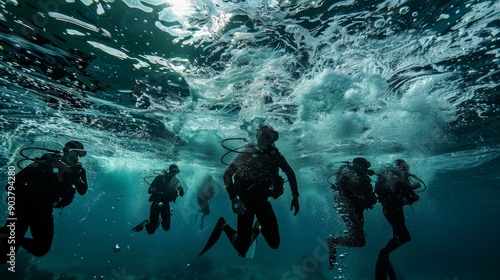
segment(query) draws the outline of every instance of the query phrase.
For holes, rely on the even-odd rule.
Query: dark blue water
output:
[[[8,265],[0,266],[0,279],[373,279],[378,252],[392,236],[379,204],[365,214],[366,247],[362,248],[339,248],[339,266],[329,271],[324,243],[329,234],[340,235],[346,228],[333,206],[333,196],[328,181],[342,162],[360,156],[368,158],[376,171],[397,158],[405,158],[428,186],[418,202],[404,210],[412,240],[390,255],[398,279],[498,279],[500,214],[499,169],[500,165],[499,62],[500,5],[495,1],[289,1],[155,0],[40,1],[0,0],[0,164],[5,175],[0,175],[0,183],[7,183],[7,169],[21,159],[19,151],[27,147],[58,149],[73,138],[84,143],[89,155],[82,159],[91,185],[88,194],[77,197],[61,214],[55,210],[55,235],[51,252],[38,259],[20,249],[16,258],[16,273],[8,271]],[[253,139],[256,126],[264,121],[281,133],[277,145],[298,175],[301,209],[296,217],[289,210],[292,195],[286,183],[284,195],[272,203],[279,221],[282,243],[276,251],[269,248],[263,239],[259,239],[254,259],[241,259],[224,236],[205,256],[197,258],[219,216],[224,216],[232,226],[237,223],[222,183],[224,149],[219,141],[233,137]],[[168,232],[159,229],[153,236],[129,230],[150,214],[145,178],[175,162],[181,167],[180,177],[189,191],[173,205],[172,226]],[[213,175],[218,185],[204,229],[200,229],[195,193],[206,175]],[[230,147],[239,147],[245,143],[236,141]],[[4,213],[7,205],[1,203],[0,210]],[[224,160],[232,161],[233,153]]]

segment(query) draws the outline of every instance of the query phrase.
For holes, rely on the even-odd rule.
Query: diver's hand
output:
[[[71,173],[70,183],[74,184],[76,190],[80,195],[84,195],[87,191],[88,190],[88,186],[86,176],[86,172],[84,168],[80,165],[79,165],[75,167],[74,167]]]
[[[182,187],[180,187],[178,188],[179,194],[181,197],[184,195],[184,191]]]
[[[231,199],[232,205],[232,209],[235,214],[245,214],[243,213],[247,210],[246,209],[244,205],[239,199],[238,197],[234,197]]]
[[[293,210],[291,209],[295,208],[294,216],[296,216],[299,211],[300,207],[298,199],[298,196],[293,196],[293,198],[291,204],[290,210]]]
[[[75,181],[81,180],[81,178],[85,175],[85,171],[82,166],[83,165],[79,164],[74,167],[71,168],[71,178]]]

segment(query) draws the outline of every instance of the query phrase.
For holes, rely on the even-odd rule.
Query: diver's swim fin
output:
[[[253,259],[253,258],[255,254],[257,242],[257,239],[253,239],[251,244],[249,248],[246,253],[244,258],[249,259]]]
[[[144,225],[148,223],[148,220],[147,219],[143,221],[135,227],[131,229],[131,231],[138,232],[142,231],[144,227]]]
[[[261,228],[259,221],[257,220],[256,220],[253,226],[252,231],[252,235],[251,244],[245,255],[245,258],[249,259],[253,259],[253,257],[255,253],[257,242],[257,238],[261,231],[262,226]]]
[[[335,239],[333,238],[327,238],[328,247],[329,251],[329,270],[332,270],[334,265],[336,261],[336,248]]]
[[[226,222],[224,218],[222,217],[220,217],[218,221],[205,246],[199,255],[199,257],[201,256],[213,246],[218,240],[223,231],[224,227],[226,224]]]

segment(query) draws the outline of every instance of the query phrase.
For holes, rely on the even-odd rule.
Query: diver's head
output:
[[[169,167],[169,173],[173,174],[177,174],[181,172],[180,171],[177,165],[175,164],[171,164]]]
[[[279,139],[279,135],[271,126],[265,125],[264,126],[260,126],[257,130],[257,140],[259,145],[270,145],[272,144]]]
[[[361,173],[365,173],[369,175],[370,176],[374,174],[374,171],[368,169],[371,167],[371,163],[369,161],[362,157],[358,157],[353,159],[353,167],[357,172]]]
[[[67,142],[64,147],[63,150],[63,161],[70,166],[74,167],[78,165],[79,161],[78,162],[79,157],[83,157],[86,156],[87,152],[84,148],[83,144],[79,141],[73,140],[74,141]]]
[[[405,160],[401,159],[397,159],[395,162],[396,167],[397,167],[402,170],[402,171],[407,172],[410,170],[410,166],[409,165]]]

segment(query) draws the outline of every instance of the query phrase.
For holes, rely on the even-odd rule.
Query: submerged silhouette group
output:
[[[419,196],[415,192],[423,183],[419,178],[409,172],[410,166],[404,159],[397,159],[393,165],[385,168],[378,175],[370,169],[371,163],[363,157],[353,158],[352,163],[347,162],[338,169],[336,176],[336,181],[332,186],[336,208],[347,226],[347,235],[335,238],[331,237],[327,239],[329,251],[329,268],[332,269],[336,261],[336,246],[362,247],[366,244],[364,229],[364,210],[372,209],[378,200],[382,205],[383,213],[393,229],[393,236],[384,248],[380,250],[375,272],[375,279],[397,279],[389,259],[389,254],[402,245],[410,241],[410,235],[405,223],[403,206],[410,205],[419,200]],[[374,188],[370,176],[379,175]]]
[[[288,182],[292,195],[290,207],[296,216],[299,211],[299,191],[295,173],[275,144],[280,135],[270,125],[261,125],[256,132],[256,142],[234,151],[239,153],[223,174],[223,181],[231,202],[232,211],[238,215],[236,229],[229,226],[223,216],[219,218],[200,256],[210,249],[224,232],[240,257],[252,257],[256,239],[260,233],[271,248],[276,249],[280,244],[280,238],[278,222],[269,198],[278,199],[284,192],[284,183]],[[61,151],[52,150],[38,158],[24,158],[34,161],[10,179],[6,188],[9,193],[15,195],[15,200],[8,197],[9,213],[5,226],[0,228],[0,264],[11,261],[20,246],[27,251],[35,256],[44,256],[50,249],[54,233],[54,225],[52,213],[53,208],[63,208],[71,203],[76,192],[83,196],[88,188],[86,173],[78,159],[87,154],[81,142],[70,140]],[[405,225],[403,206],[412,204],[420,198],[414,191],[421,187],[422,181],[409,172],[410,167],[406,161],[399,159],[391,166],[384,169],[378,174],[370,169],[371,165],[365,158],[357,157],[350,162],[346,162],[338,169],[333,187],[335,205],[347,227],[347,236],[327,238],[329,250],[329,268],[333,270],[336,260],[336,250],[337,246],[362,247],[366,244],[364,229],[364,210],[372,209],[378,200],[382,205],[383,213],[393,229],[393,237],[380,252],[376,267],[376,279],[397,279],[389,259],[389,254],[397,248],[410,240],[410,234]],[[185,192],[176,175],[181,171],[176,164],[171,164],[168,169],[154,178],[149,187],[150,217],[131,229],[137,232],[145,228],[150,235],[161,225],[165,231],[170,230],[171,202],[175,202],[178,196],[183,196]],[[211,213],[208,202],[214,195],[214,180],[209,175],[203,182],[196,196],[202,214],[201,227],[203,226],[204,217]],[[371,178],[373,174],[379,176],[373,188]],[[280,176],[280,170],[287,176],[286,180]],[[32,237],[25,237],[29,227]]]

